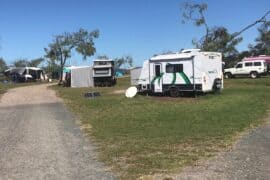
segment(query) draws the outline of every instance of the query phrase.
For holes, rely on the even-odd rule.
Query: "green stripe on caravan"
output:
[[[179,75],[182,77],[186,84],[191,84],[190,80],[189,79],[185,73],[183,72],[179,72]]]
[[[160,81],[162,77],[164,74],[165,73],[161,73],[160,76],[155,76],[151,82],[152,85],[158,78],[158,83],[160,86]]]
[[[173,73],[173,77],[171,85],[172,83],[174,85],[176,81],[176,73]]]

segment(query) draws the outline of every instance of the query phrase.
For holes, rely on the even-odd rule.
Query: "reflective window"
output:
[[[183,72],[183,64],[167,64],[166,67],[166,73],[172,73]]]

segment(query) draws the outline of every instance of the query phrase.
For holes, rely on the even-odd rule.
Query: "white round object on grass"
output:
[[[125,94],[127,98],[133,98],[137,93],[138,92],[136,87],[131,87],[127,89]]]

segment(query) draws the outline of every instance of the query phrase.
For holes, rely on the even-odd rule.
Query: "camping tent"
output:
[[[70,87],[92,87],[94,86],[92,72],[92,67],[90,66],[72,66],[70,67],[65,67],[63,73],[63,79],[64,81],[67,74],[68,73],[70,73],[71,81]]]

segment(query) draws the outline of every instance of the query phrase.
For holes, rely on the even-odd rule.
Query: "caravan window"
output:
[[[183,72],[183,64],[167,64],[166,67],[166,73],[170,73]]]

